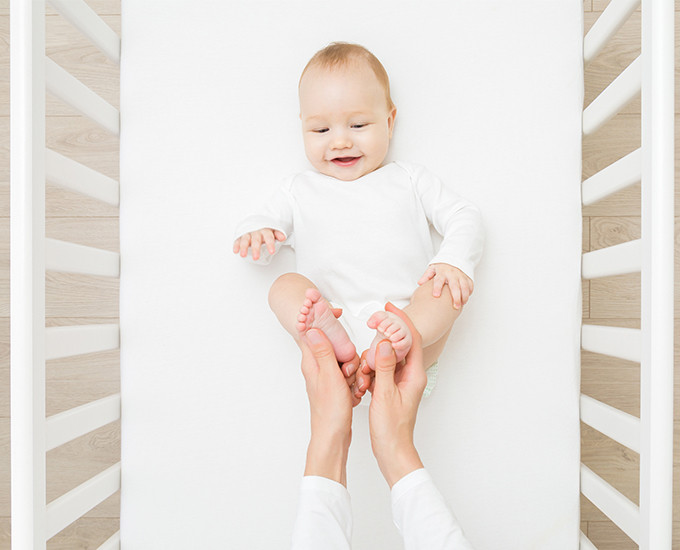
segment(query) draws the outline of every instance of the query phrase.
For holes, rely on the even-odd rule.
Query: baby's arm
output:
[[[264,242],[270,255],[274,255],[276,251],[275,244],[276,241],[282,242],[286,240],[285,234],[279,230],[268,228],[261,229],[246,233],[238,238],[234,241],[233,252],[236,254],[240,253],[240,256],[244,258],[247,257],[249,248],[252,246],[252,257],[255,262],[260,258],[260,251],[262,243]]]

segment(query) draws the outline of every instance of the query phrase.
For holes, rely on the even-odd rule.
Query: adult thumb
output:
[[[396,356],[389,340],[384,340],[378,343],[375,355],[375,380],[376,390],[385,389],[394,385],[394,377],[396,366]]]
[[[337,367],[337,363],[332,345],[331,343],[323,332],[317,329],[311,329],[306,332],[305,337],[308,345],[319,365],[321,367],[332,360],[332,364]]]

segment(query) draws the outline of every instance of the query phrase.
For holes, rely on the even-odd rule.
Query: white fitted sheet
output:
[[[300,72],[313,52],[335,39],[363,43],[380,58],[390,75],[398,116],[390,158],[423,163],[482,209],[486,231],[486,252],[477,271],[475,293],[455,327],[440,364],[437,388],[421,405],[415,437],[421,457],[477,550],[576,550],[579,542],[579,365],[581,214],[582,4],[581,0],[347,1],[340,4],[317,1],[129,0],[123,2],[121,97],[121,252],[122,482],[121,537],[124,550],[242,548],[252,550],[288,547],[309,434],[309,415],[297,348],[267,308],[268,285],[281,273],[295,269],[293,253],[285,251],[267,268],[246,263],[230,253],[233,225],[286,175],[307,168],[299,127],[296,89]],[[358,407],[355,416],[347,479],[354,508],[354,549],[401,548],[391,517],[387,489],[369,449],[367,408]]]

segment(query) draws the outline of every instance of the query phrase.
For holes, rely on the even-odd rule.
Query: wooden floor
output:
[[[0,0],[0,199],[0,550],[9,548],[10,535],[9,424],[9,0]],[[103,278],[49,273],[46,278],[47,326],[116,322],[118,315],[118,282]],[[119,391],[118,352],[109,352],[47,362],[47,414],[50,415]],[[48,185],[46,236],[118,251],[118,209]],[[118,141],[53,98],[47,97],[47,146],[117,179],[118,175]],[[120,425],[115,422],[47,454],[48,502],[120,459]],[[75,31],[70,25],[48,8],[47,27],[47,54],[114,105],[118,106],[117,68]],[[583,251],[589,251],[640,237],[640,189],[638,185],[583,210]],[[592,323],[631,327],[640,327],[640,275],[628,275],[584,282],[583,318]],[[582,392],[639,416],[639,365],[583,352]],[[582,436],[582,461],[637,504],[639,456],[583,425]],[[583,141],[583,178],[640,146],[640,103],[637,99],[595,135]],[[619,32],[614,40],[586,69],[586,106],[640,51],[640,14],[638,10]],[[119,498],[116,494],[48,542],[49,549],[94,549],[118,529]],[[625,550],[638,547],[587,501],[582,498],[582,529],[600,550]],[[674,548],[680,549],[680,432],[680,410],[676,380]],[[91,0],[87,2],[120,34],[120,0]],[[609,0],[584,0],[586,32]],[[679,145],[680,111],[676,102],[676,141]],[[676,273],[680,274],[678,267],[678,226],[676,222]],[[680,192],[676,191],[676,213],[680,213]],[[676,365],[680,347],[680,338],[676,338]],[[680,22],[676,10],[676,45]],[[680,167],[680,160],[676,152],[676,174]],[[680,278],[676,275],[676,296]]]

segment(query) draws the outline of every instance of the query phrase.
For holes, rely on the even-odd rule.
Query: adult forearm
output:
[[[414,445],[405,446],[389,451],[383,451],[376,454],[376,458],[381,471],[390,488],[401,479],[405,476],[414,471],[423,468],[423,464]]]
[[[308,447],[306,465],[304,476],[318,476],[327,478],[337,482],[346,487],[347,483],[346,476],[346,467],[349,447],[351,440],[351,434],[331,437],[327,436],[312,436]]]

